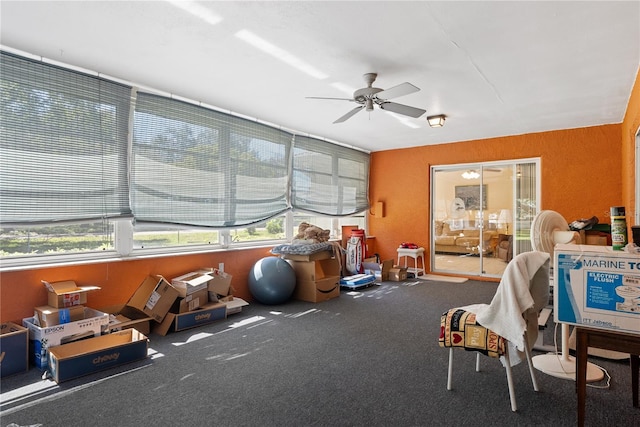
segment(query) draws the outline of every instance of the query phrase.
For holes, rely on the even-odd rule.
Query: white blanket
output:
[[[511,361],[511,365],[515,365],[521,361],[525,345],[531,348],[537,337],[538,326],[537,319],[538,314],[548,301],[550,254],[535,251],[523,253],[515,257],[507,266],[493,299],[490,304],[476,304],[460,308],[476,314],[476,319],[479,324],[495,332],[509,341],[509,353]],[[526,329],[529,342],[524,343],[524,333]]]

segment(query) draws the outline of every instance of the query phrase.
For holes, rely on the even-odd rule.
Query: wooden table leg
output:
[[[576,376],[577,398],[578,402],[577,409],[578,427],[583,427],[585,420],[586,387],[587,356],[588,350],[588,334],[577,328],[576,335]]]
[[[640,337],[627,334],[581,327],[576,327],[576,388],[578,404],[578,426],[584,426],[585,418],[586,389],[587,381],[586,375],[587,371],[588,346],[618,351],[627,352],[630,354],[630,364],[632,384],[632,399],[634,408],[639,406],[639,392],[640,356]]]
[[[632,392],[633,406],[638,408],[639,404],[639,382],[640,360],[640,355],[630,355],[631,376],[632,380]]]

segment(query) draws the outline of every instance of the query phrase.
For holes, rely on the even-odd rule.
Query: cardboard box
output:
[[[29,351],[31,363],[42,370],[47,368],[48,359],[47,355],[48,349],[60,345],[100,335],[108,330],[109,315],[105,313],[85,307],[84,319],[74,322],[43,328],[36,325],[34,317],[23,319],[23,326],[29,330]]]
[[[340,271],[338,261],[335,259],[322,259],[324,260],[310,261],[300,261],[286,260],[293,267],[296,277],[297,283],[310,282],[316,282],[328,278],[333,278],[336,276],[340,276]]]
[[[630,333],[640,334],[640,255],[619,251],[613,251],[611,247],[605,246],[557,244],[554,251],[554,275],[555,279],[554,300],[554,310],[556,322]]]
[[[178,314],[193,311],[208,303],[209,301],[209,292],[206,287],[190,294],[183,298],[178,298],[174,303],[169,312]]]
[[[200,272],[191,272],[170,280],[172,285],[179,291],[179,297],[184,298],[194,293],[203,289],[207,289],[209,281],[213,279],[213,277],[206,273]]]
[[[114,332],[123,330],[133,328],[146,335],[151,332],[151,322],[153,319],[144,313],[132,307],[122,304],[100,308],[101,311],[109,314],[109,321],[108,328],[109,332]]]
[[[134,329],[125,330],[81,341],[58,346],[50,349],[49,354],[49,371],[53,380],[58,383],[146,358],[148,353],[148,340],[145,335]]]
[[[312,302],[320,302],[340,296],[340,270],[338,261],[334,258],[311,261],[303,261],[285,260],[293,267],[296,277],[296,286],[292,295],[294,299]]]
[[[26,371],[28,370],[28,330],[21,326],[11,322],[0,324],[0,377],[3,377]]]
[[[237,297],[229,296],[219,301],[226,305],[226,314],[227,316],[241,312],[243,306],[249,305],[249,303],[242,299]]]
[[[407,279],[407,267],[397,266],[395,266],[389,270],[389,280],[392,281],[403,281]]]
[[[232,294],[231,282],[233,276],[216,268],[207,269],[201,270],[201,272],[205,272],[213,278],[208,282],[208,290],[213,293],[219,296],[223,297]]]
[[[307,281],[297,282],[292,296],[294,299],[317,303],[341,296],[340,295],[340,277],[336,275],[313,281]]]
[[[368,258],[363,260],[363,264],[364,272],[368,274],[373,274],[377,281],[389,281],[389,272],[393,265],[393,259],[383,261],[379,263],[376,262],[376,258]]]
[[[168,313],[160,324],[154,326],[153,332],[163,336],[172,331],[179,331],[204,325],[219,320],[226,318],[226,304],[217,302],[215,303],[210,303],[194,311],[180,314],[172,313]]]
[[[590,245],[594,245],[607,246],[608,244],[608,236],[602,233],[594,234],[587,233],[585,236],[585,244]]]
[[[48,290],[48,305],[57,308],[71,307],[77,305],[83,305],[87,303],[87,293],[91,291],[101,289],[100,287],[94,286],[77,286],[74,281],[49,282],[42,280],[42,282]]]
[[[78,306],[73,306],[66,308],[57,308],[50,306],[42,306],[34,308],[34,318],[36,321],[36,325],[42,327],[49,327],[76,321],[84,319],[84,306],[80,305]]]
[[[158,323],[162,322],[171,307],[179,295],[179,291],[161,276],[147,276],[126,304],[126,305],[144,313]]]

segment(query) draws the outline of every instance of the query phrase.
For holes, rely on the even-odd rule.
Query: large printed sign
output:
[[[555,251],[554,268],[555,282],[554,311],[557,322],[607,329],[640,334],[640,256],[626,252],[614,251],[609,247],[578,245],[557,245]]]

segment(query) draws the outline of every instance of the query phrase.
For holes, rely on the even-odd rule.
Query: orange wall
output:
[[[376,237],[376,246],[382,258],[394,258],[397,245],[404,241],[410,241],[429,248],[429,210],[430,166],[472,162],[480,162],[541,157],[541,208],[557,211],[570,221],[595,215],[603,222],[608,222],[607,214],[611,206],[622,205],[621,143],[621,125],[607,125],[594,127],[547,132],[482,140],[387,151],[373,153],[371,167],[370,202],[385,201],[385,215],[382,219],[370,216],[369,233]]]
[[[1,322],[12,321],[20,323],[22,319],[33,315],[33,306],[47,305],[47,293],[40,280],[54,281],[74,280],[81,285],[100,285],[101,290],[93,291],[88,294],[87,306],[94,308],[125,303],[147,275],[159,274],[169,279],[203,267],[218,267],[219,263],[224,262],[224,270],[233,276],[232,285],[235,289],[235,295],[248,301],[252,300],[247,283],[249,270],[258,259],[270,255],[267,248],[234,250],[193,255],[181,255],[168,257],[148,258],[58,267],[52,267],[3,272],[0,276],[0,286]]]
[[[604,223],[610,206],[625,205],[629,218],[634,202],[634,149],[635,133],[640,123],[640,73],[631,94],[627,112],[622,124],[539,133],[373,153],[371,159],[370,186],[370,203],[384,202],[384,217],[369,216],[369,236],[375,236],[376,251],[385,259],[395,258],[397,245],[404,241],[411,241],[429,248],[429,167],[435,165],[541,157],[542,209],[558,210],[568,221],[595,215]],[[223,251],[204,254],[127,260],[70,266],[27,269],[0,273],[0,321],[18,321],[33,314],[33,307],[46,304],[46,291],[40,281],[74,280],[80,284],[95,284],[103,289],[89,294],[88,305],[95,308],[125,302],[148,274],[160,274],[169,278],[203,267],[217,267],[220,262],[225,263],[225,271],[233,275],[233,285],[238,297],[251,301],[247,280],[249,268],[259,259],[270,254],[266,248]]]
[[[623,180],[622,185],[622,191],[623,205],[626,207],[627,225],[637,225],[634,220],[635,210],[635,141],[635,135],[640,125],[640,71],[636,78],[635,84],[631,93],[628,106],[622,126],[622,161],[621,168]]]

